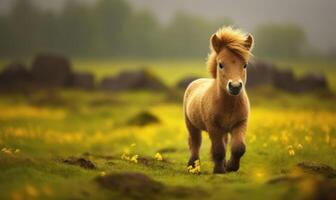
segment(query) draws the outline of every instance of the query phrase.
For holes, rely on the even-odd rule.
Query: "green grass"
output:
[[[171,101],[167,94],[142,91],[119,93],[105,93],[97,91],[88,92],[71,90],[55,91],[48,93],[39,92],[28,96],[18,95],[1,95],[0,100],[0,150],[0,186],[0,199],[88,199],[131,198],[125,194],[120,197],[118,191],[111,191],[100,187],[94,180],[103,173],[134,172],[143,173],[154,179],[163,183],[168,187],[183,186],[202,193],[196,194],[196,198],[217,199],[289,199],[300,199],[300,194],[291,194],[293,188],[287,184],[270,185],[267,181],[279,176],[299,162],[308,161],[320,162],[336,168],[336,106],[333,99],[325,99],[313,94],[303,95],[291,95],[266,87],[249,92],[252,108],[247,136],[247,151],[243,158],[239,172],[221,175],[212,175],[212,164],[209,153],[210,142],[206,133],[203,134],[203,142],[201,152],[201,175],[187,173],[186,164],[189,154],[187,143],[187,134],[184,126],[181,100]],[[174,85],[179,78],[189,74],[202,75],[206,74],[202,61],[120,61],[106,62],[80,60],[74,62],[77,70],[92,71],[100,77],[125,69],[134,69],[146,65],[170,85]],[[145,109],[160,118],[160,123],[141,127],[127,125],[128,120]],[[61,161],[71,156],[85,157],[98,167],[94,170],[87,170],[80,167],[67,164]],[[120,159],[123,153],[139,156],[138,163]],[[162,153],[164,161],[155,160],[154,155],[162,149],[170,149],[174,151]],[[180,197],[184,199],[195,199],[191,194]],[[166,195],[159,198],[168,199],[178,197]],[[290,155],[290,150],[294,150],[294,155]]]

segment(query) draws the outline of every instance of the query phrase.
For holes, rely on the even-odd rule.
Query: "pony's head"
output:
[[[219,29],[215,34],[213,34],[210,40],[210,44],[211,52],[208,58],[208,69],[211,74],[213,78],[217,79],[219,85],[222,89],[227,91],[231,95],[239,95],[244,88],[246,81],[246,69],[249,59],[251,55],[251,51],[253,46],[253,38],[251,34],[243,34],[240,30],[229,27]]]

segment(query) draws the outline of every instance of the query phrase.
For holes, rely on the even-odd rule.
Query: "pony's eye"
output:
[[[218,65],[220,69],[223,69],[224,65],[221,63],[218,64]]]
[[[246,64],[242,67],[244,67],[244,69],[246,69],[248,64]]]

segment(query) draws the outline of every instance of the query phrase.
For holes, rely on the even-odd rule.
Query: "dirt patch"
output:
[[[158,150],[159,153],[173,153],[177,152],[177,149],[172,147],[171,148],[167,147],[168,148],[163,148]]]
[[[334,192],[336,189],[336,182],[320,177],[306,174],[306,175],[295,176],[291,176],[287,175],[286,176],[278,177],[273,179],[268,182],[270,184],[284,184],[290,186],[289,193],[285,194],[284,199],[288,198],[292,199],[325,200],[332,200],[336,199],[336,193]]]
[[[149,177],[143,174],[139,173],[120,173],[116,174],[112,174],[105,176],[96,178],[95,181],[103,188],[115,191],[120,192],[125,195],[133,197],[143,197],[153,195],[163,191],[163,190],[165,186],[161,183],[152,179]]]
[[[298,163],[295,167],[301,170],[305,173],[314,175],[318,175],[322,176],[326,178],[336,178],[336,170],[329,166],[324,164],[311,162],[300,162],[302,163]]]
[[[151,124],[155,124],[160,123],[160,121],[158,117],[151,113],[147,111],[143,111],[132,117],[128,120],[127,125],[144,126]]]
[[[92,170],[97,169],[96,165],[94,163],[87,159],[83,158],[69,157],[71,158],[66,158],[68,159],[63,160],[63,163],[70,164],[70,165],[74,165],[82,167],[82,168]]]
[[[332,200],[336,199],[336,190],[335,173],[336,175],[335,169],[327,165],[319,163],[301,162],[296,165],[289,170],[285,171],[286,175],[274,178],[268,181],[268,184],[284,184],[290,187],[289,193],[284,196],[284,199],[289,198],[293,199],[293,194],[296,199],[301,199],[324,200]]]
[[[143,165],[152,167],[157,168],[163,168],[167,167],[168,164],[170,164],[172,163],[168,160],[164,158],[164,159],[159,161],[151,157],[143,157],[143,156],[138,158],[138,162]]]
[[[136,199],[142,198],[143,199],[160,199],[161,196],[176,198],[183,198],[191,196],[200,197],[208,194],[201,188],[190,188],[182,186],[167,186],[160,182],[156,181],[149,177],[143,174],[139,173],[116,173],[111,175],[97,177],[95,180],[98,184],[101,187],[112,191],[119,192],[124,196],[130,197]]]

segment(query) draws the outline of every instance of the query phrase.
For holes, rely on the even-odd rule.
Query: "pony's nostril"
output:
[[[236,85],[232,84],[232,82],[229,82],[228,85],[229,90],[231,94],[236,95],[238,95],[239,94],[242,87],[242,83],[240,82]]]

